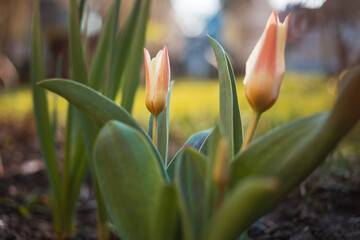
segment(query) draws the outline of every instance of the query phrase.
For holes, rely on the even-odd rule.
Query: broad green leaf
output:
[[[109,235],[108,218],[107,209],[106,211],[105,204],[103,198],[101,189],[98,182],[95,171],[95,167],[92,152],[93,154],[93,148],[97,135],[99,131],[99,126],[92,120],[83,114],[79,117],[81,118],[82,128],[84,136],[84,141],[86,153],[87,161],[83,163],[80,162],[78,167],[75,169],[80,173],[75,174],[76,178],[73,182],[75,184],[81,184],[83,179],[79,178],[80,177],[83,169],[83,171],[87,169],[87,162],[88,164],[91,171],[95,193],[96,205],[97,232],[98,238],[101,239],[107,239]]]
[[[224,130],[224,135],[228,138],[231,148],[231,152],[234,154],[238,152],[241,146],[243,138],[242,126],[239,107],[235,82],[234,74],[229,60],[224,50],[218,42],[209,36],[207,36],[213,48],[216,58],[218,69],[219,80],[220,88],[220,124]]]
[[[209,140],[214,131],[214,127],[212,128],[207,130],[208,132],[207,136],[204,137],[203,140],[202,144],[199,150],[202,153],[207,156],[208,152],[209,144]]]
[[[335,138],[340,138],[350,131],[355,124],[359,121],[360,115],[360,96],[359,92],[360,86],[360,63],[358,65],[350,69],[344,76],[341,81],[339,92],[339,96],[329,117],[328,125],[328,129],[334,133],[332,137]]]
[[[186,146],[185,144],[175,155],[169,164],[166,169],[167,173],[167,174],[169,177],[170,181],[174,181],[176,168],[178,162],[181,162],[184,157],[184,153]]]
[[[171,240],[175,239],[176,230],[178,225],[178,201],[176,191],[173,185],[165,185],[161,190],[159,203],[155,214],[153,219],[153,223],[151,231],[152,233],[152,239],[161,240]]]
[[[103,125],[110,120],[114,119],[120,121],[133,127],[141,132],[145,135],[147,135],[142,128],[130,114],[126,110],[98,92],[85,85],[78,83],[74,81],[62,79],[52,79],[48,80],[45,80],[38,83],[39,86],[47,89],[58,94],[66,99],[89,116],[91,116],[98,124]]]
[[[146,138],[149,143],[155,151],[155,146],[153,145],[151,140],[147,134],[143,129],[136,121],[126,110],[119,106],[114,102],[92,89],[82,84],[69,80],[55,79],[52,80],[46,80],[39,83],[38,85],[56,93],[63,97],[73,104],[82,111],[97,122],[101,126],[111,120],[117,120],[126,124],[133,127],[142,133]],[[161,157],[156,149],[156,153],[158,157],[158,161],[164,176],[167,180],[167,174],[162,162]]]
[[[184,230],[185,239],[198,239],[204,223],[203,222],[204,181],[205,177],[206,159],[198,152],[194,149],[187,147],[184,151],[182,160],[177,163],[175,182],[178,192],[180,204],[180,210],[182,222],[182,226]]]
[[[286,125],[280,127],[263,136],[258,138],[243,151],[235,157],[232,163],[233,173],[231,182],[233,187],[247,177],[256,175],[257,176],[272,177],[278,179],[280,187],[277,193],[263,199],[258,205],[257,211],[253,212],[251,219],[249,218],[244,229],[254,221],[276,205],[280,201],[294,188],[304,180],[315,168],[321,164],[329,153],[334,149],[337,144],[351,129],[359,120],[360,116],[360,97],[358,93],[360,86],[360,66],[352,69],[344,76],[340,93],[333,109],[330,113],[325,113],[297,120]]]
[[[186,142],[182,147],[175,155],[167,167],[167,172],[168,174],[170,179],[173,180],[174,178],[176,165],[179,160],[180,162],[183,157],[183,153],[185,149],[186,148],[190,146],[191,147],[199,151],[200,150],[200,148],[202,153],[206,154],[206,149],[207,149],[204,145],[209,136],[212,132],[213,128],[205,130],[204,130],[200,132],[193,134]],[[202,151],[203,149],[205,152]]]
[[[118,13],[119,9],[118,5],[120,0],[115,0],[107,15],[105,21],[99,40],[99,41],[91,66],[89,76],[89,86],[95,90],[99,90],[101,86],[103,77],[105,70],[107,61],[113,41],[113,35],[116,34],[116,29],[115,27],[118,19],[116,17]]]
[[[152,217],[156,212],[160,194],[165,182],[158,164],[156,153],[143,134],[137,130],[130,126],[117,121],[111,121],[102,128],[99,134],[94,147],[94,156],[96,171],[100,186],[103,192],[106,204],[113,223],[120,235],[124,239],[150,239],[150,229]]]
[[[36,121],[37,131],[40,143],[42,155],[44,158],[54,201],[54,216],[56,231],[59,231],[59,223],[61,216],[61,211],[60,194],[61,189],[60,182],[60,174],[58,169],[55,148],[54,137],[49,117],[48,106],[45,90],[40,88],[36,84],[37,82],[45,78],[45,71],[42,47],[42,40],[39,6],[39,1],[35,1],[33,14],[32,25],[31,50],[31,76],[34,110],[35,119]]]
[[[165,166],[167,166],[168,162],[168,153],[169,131],[169,118],[170,104],[171,92],[174,81],[173,80],[170,84],[167,99],[167,105],[165,109],[158,115],[157,120],[157,128],[158,126],[157,133],[158,145],[158,149],[162,158],[164,162]],[[148,131],[149,136],[151,137],[153,132],[153,117],[154,116],[150,115]]]
[[[212,132],[213,132],[214,128],[209,128],[211,129],[204,130],[194,134],[188,139],[184,146],[188,145],[197,150],[199,150],[198,151],[203,149],[205,141],[206,141]]]
[[[263,201],[277,193],[278,183],[275,178],[257,177],[249,177],[238,183],[238,185],[226,197],[221,207],[213,216],[205,229],[201,239],[207,240],[230,239],[236,239],[248,227],[248,223],[257,220],[254,217],[258,211],[259,205],[263,204]]]
[[[140,70],[142,65],[143,57],[143,48],[145,44],[145,35],[147,23],[148,18],[150,10],[151,0],[142,0],[140,4],[140,8],[138,13],[136,16],[136,23],[130,23],[129,28],[134,28],[134,34],[132,37],[130,45],[124,45],[124,47],[129,48],[129,52],[126,58],[126,62],[124,71],[123,75],[122,86],[122,95],[121,104],[127,111],[131,113],[135,96],[136,91],[139,84],[140,76]]]
[[[318,129],[321,128],[325,121],[328,114],[315,115],[307,118],[302,118],[277,128],[262,136],[254,140],[246,149],[236,156],[232,162],[232,185],[234,185],[244,177],[254,174],[271,174],[281,168],[285,167],[285,158],[287,154],[291,154],[295,149],[301,147],[302,143],[308,141],[307,139],[312,137],[313,133]]]
[[[207,160],[206,169],[205,187],[204,202],[204,216],[205,221],[209,221],[208,220],[212,214],[215,209],[217,193],[217,190],[214,184],[213,177],[213,173],[214,169],[213,168],[216,158],[217,153],[218,145],[221,139],[224,137],[219,125],[220,124],[216,125],[214,129],[209,136],[207,140],[208,142]]]

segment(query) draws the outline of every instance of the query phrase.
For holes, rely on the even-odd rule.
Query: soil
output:
[[[48,185],[46,173],[35,134],[34,125],[30,117],[19,124],[0,122],[0,239],[54,239],[51,212],[49,206]],[[333,174],[325,181],[332,184],[320,184],[322,178],[318,176],[323,173],[317,171],[301,187],[297,189],[272,211],[251,226],[248,232],[248,239],[257,240],[283,239],[296,240],[360,240],[360,181],[354,181],[350,188],[347,179]],[[77,216],[77,234],[75,239],[96,239],[95,203],[91,183],[88,179],[81,190]],[[111,239],[118,239],[114,232]]]

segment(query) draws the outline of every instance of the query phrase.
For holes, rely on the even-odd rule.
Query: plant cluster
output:
[[[235,239],[242,235],[250,225],[281,201],[288,193],[302,182],[326,157],[360,119],[360,96],[357,92],[360,86],[360,66],[354,67],[343,78],[337,101],[331,111],[302,118],[281,126],[251,141],[262,113],[272,107],[278,97],[281,83],[285,71],[284,50],[289,26],[290,16],[280,23],[275,10],[270,17],[264,32],[247,61],[245,81],[245,94],[254,112],[252,121],[246,134],[244,134],[238,100],[234,73],[228,55],[217,41],[208,37],[215,53],[218,69],[220,92],[220,118],[213,128],[192,135],[172,159],[168,159],[169,131],[169,106],[171,91],[169,56],[165,46],[152,60],[148,51],[144,48],[146,84],[145,104],[150,113],[148,132],[130,115],[134,92],[138,83],[142,47],[144,43],[144,30],[150,1],[136,0],[133,13],[118,40],[114,26],[117,22],[116,7],[111,9],[91,69],[87,70],[81,44],[76,1],[71,0],[71,52],[72,80],[58,79],[44,80],[38,12],[35,7],[33,30],[33,84],[35,110],[40,138],[53,192],[55,225],[59,238],[69,230],[64,221],[74,218],[75,204],[80,185],[88,164],[92,172],[97,195],[100,239],[106,238],[107,212],[115,229],[123,239]],[[52,128],[47,111],[45,92],[41,87],[56,93],[70,102],[68,121],[68,138],[66,143],[69,147],[65,154],[65,166],[61,179],[54,153]],[[110,78],[120,68],[122,72],[122,101],[120,105],[113,101],[120,85]],[[109,78],[103,78],[108,55],[109,59]],[[117,46],[121,54],[117,55],[109,46]],[[130,48],[128,55],[120,55]]]

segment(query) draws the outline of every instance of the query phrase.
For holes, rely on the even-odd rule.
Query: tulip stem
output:
[[[154,115],[153,113],[153,121],[152,136],[154,145],[157,147],[157,115]]]
[[[242,145],[241,150],[245,149],[246,147],[251,141],[255,132],[257,125],[259,121],[260,117],[262,113],[257,111],[253,111],[252,119],[246,134],[245,137],[244,141]]]

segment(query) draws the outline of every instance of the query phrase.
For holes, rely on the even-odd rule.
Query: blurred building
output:
[[[289,68],[302,71],[320,71],[327,74],[337,74],[349,67],[360,63],[360,30],[360,1],[352,0],[345,0],[341,1],[333,0],[327,0],[320,8],[316,9],[305,8],[300,5],[290,5],[284,12],[291,12],[292,16],[290,30],[286,61]]]
[[[267,20],[273,10],[268,1],[260,0],[152,0],[152,6],[147,31],[147,41],[146,46],[153,56],[164,44],[168,46],[172,68],[173,78],[180,75],[202,77],[216,77],[215,58],[206,36],[208,34],[220,42],[228,53],[236,73],[243,73],[245,68],[245,62],[264,29]],[[290,29],[286,52],[286,59],[287,69],[302,71],[318,71],[330,74],[334,74],[360,61],[360,34],[358,30],[360,26],[360,0],[327,0],[319,9],[310,9],[298,4],[288,6],[285,11],[279,14],[283,19],[288,13],[292,13]],[[0,5],[0,78],[4,85],[10,85],[19,80],[28,82],[29,78],[30,41],[31,21],[33,0],[1,0]],[[53,72],[57,57],[61,55],[64,59],[68,59],[68,0],[40,0],[46,59],[49,72]],[[98,35],[101,29],[102,20],[111,5],[112,0],[86,0],[87,5],[85,13],[88,20],[89,50],[94,49]],[[120,26],[124,23],[135,0],[129,0],[121,2]],[[65,61],[63,72],[67,72]]]

